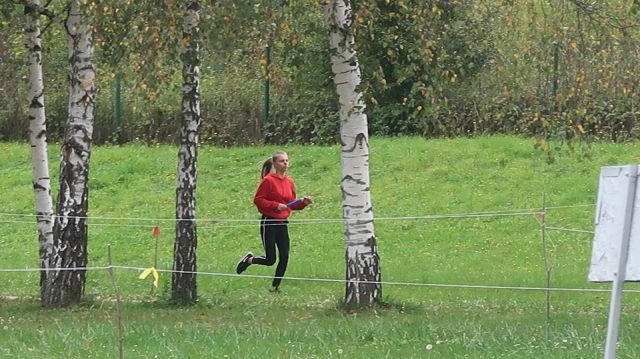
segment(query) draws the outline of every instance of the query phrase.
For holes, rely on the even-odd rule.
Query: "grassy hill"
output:
[[[587,153],[558,155],[551,164],[546,154],[533,148],[533,140],[513,137],[490,137],[473,139],[426,140],[419,138],[371,139],[371,178],[376,232],[381,258],[384,305],[371,311],[347,314],[338,307],[344,293],[344,237],[341,230],[340,147],[287,146],[292,165],[290,172],[300,193],[315,196],[314,206],[293,215],[290,230],[292,241],[291,259],[281,294],[267,292],[274,268],[250,267],[244,277],[233,276],[236,260],[248,250],[262,252],[252,197],[258,182],[260,165],[278,147],[200,148],[197,197],[198,246],[198,291],[201,303],[191,308],[176,308],[166,303],[171,279],[169,273],[161,273],[160,288],[150,294],[150,280],[138,280],[138,269],[116,269],[115,274],[125,300],[126,356],[143,358],[228,357],[458,357],[543,357],[566,358],[602,356],[610,292],[575,292],[535,290],[547,286],[547,263],[553,288],[609,289],[609,285],[587,283],[592,234],[549,229],[543,252],[540,216],[534,214],[546,206],[545,224],[557,228],[592,232],[595,200],[600,166],[638,162],[640,144],[595,144]],[[153,225],[160,225],[158,268],[172,268],[177,150],[169,146],[152,147],[129,145],[122,147],[97,147],[93,150],[90,174],[89,267],[107,266],[107,245],[111,243],[114,265],[144,268],[154,265]],[[43,310],[38,307],[38,272],[1,272],[0,329],[11,333],[0,338],[0,357],[115,357],[117,352],[113,291],[106,270],[89,270],[85,304],[64,310]],[[0,211],[0,269],[38,268],[29,148],[27,144],[0,143],[0,190],[3,196]],[[634,312],[640,308],[638,293],[625,294],[618,356],[639,357],[638,335],[640,320]],[[56,173],[58,148],[50,146],[52,171]],[[496,287],[528,287],[532,290],[502,289]]]

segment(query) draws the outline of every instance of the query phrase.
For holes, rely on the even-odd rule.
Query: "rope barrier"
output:
[[[496,211],[474,212],[451,214],[437,214],[418,216],[382,217],[374,219],[421,219],[461,217],[469,216],[474,217],[478,215],[511,215],[534,214],[541,211],[535,208],[528,208],[526,209],[519,209]],[[114,217],[92,216],[68,216],[65,218],[76,219],[109,220],[151,221],[153,222],[166,221],[178,221],[174,218],[157,218],[135,217]],[[254,222],[259,220],[252,218],[241,219],[233,218],[203,218],[199,219],[182,219],[182,221],[188,221],[223,222],[245,222],[249,221]],[[25,217],[37,217],[43,215],[19,213],[0,213],[0,216]],[[313,218],[308,221],[333,221],[337,220],[341,221],[344,219],[336,218]],[[305,221],[303,218],[296,221]]]
[[[552,227],[546,226],[545,228],[548,230],[563,231],[581,233],[594,234],[595,232],[593,231],[583,230],[564,228],[556,227]]]
[[[397,217],[376,217],[373,221],[414,220],[426,220],[449,219],[479,218],[513,216],[537,216],[545,214],[541,211],[527,210],[515,210],[508,211],[471,212],[467,213],[453,214]],[[197,227],[202,229],[211,228],[234,228],[254,226],[261,221],[258,219],[195,219],[195,221],[202,222],[217,222],[221,223],[244,222],[250,222],[252,223],[228,225],[216,224],[209,226],[205,225]],[[297,225],[341,223],[350,221],[350,219],[330,219],[317,218],[313,219],[290,219],[288,224]],[[144,228],[149,228],[152,224],[127,224],[105,223],[86,223],[90,226],[119,227]],[[545,226],[549,230],[593,234],[594,231]],[[152,219],[144,218],[126,217],[118,218],[115,217],[110,220],[132,220],[151,221]],[[33,224],[33,221],[22,221],[0,220],[0,223],[8,223]],[[9,216],[32,217],[37,215],[0,213],[0,216]],[[77,217],[71,216],[68,218],[79,218],[103,220],[109,219],[109,217]],[[556,208],[579,207],[577,206],[562,206]],[[156,221],[169,221],[169,219],[156,219]],[[266,223],[266,225],[279,225]]]
[[[377,217],[373,218],[374,221],[405,220],[438,219],[463,218],[468,218],[510,216],[523,216],[540,214],[541,212],[535,209],[518,209],[514,210],[478,212],[473,212],[454,214],[437,214],[418,216]],[[191,221],[220,223],[249,222],[253,223],[261,221],[258,219],[244,219],[224,218],[214,219],[210,218],[194,219],[181,219],[130,217],[111,217],[89,216],[68,216],[65,218],[74,219],[101,220],[114,221],[118,220],[127,221],[147,221],[156,223],[160,222]],[[321,223],[332,222],[341,223],[345,221],[359,221],[362,219],[322,218],[312,218],[308,219],[290,219],[288,223]],[[0,216],[13,217],[37,217],[40,215],[30,214],[0,213]],[[34,222],[20,221],[13,222],[4,220],[0,222],[5,223],[32,223]],[[103,223],[91,224],[94,225],[107,225]]]
[[[450,219],[481,218],[515,216],[529,216],[538,214],[541,212],[517,212],[519,213],[500,214],[452,215],[439,215],[408,217],[388,217],[374,218],[374,222],[399,220],[427,220]],[[361,221],[354,219],[321,219],[293,220],[289,219],[288,225],[293,226],[323,224],[341,224],[345,222],[356,221]],[[243,221],[252,223],[241,223],[228,225],[222,224],[198,225],[197,229],[209,229],[213,228],[217,229],[230,228],[255,227],[259,224],[260,219],[248,219]],[[129,224],[107,223],[94,223],[88,222],[86,226],[95,227],[112,227],[135,228],[151,228],[154,224]],[[14,223],[31,225],[35,223],[31,221],[14,221],[0,220],[0,223]],[[280,223],[265,223],[265,226],[280,225]],[[164,226],[159,228],[167,230],[175,228]],[[204,221],[195,219],[197,221]]]
[[[516,286],[480,285],[458,284],[427,283],[407,282],[379,281],[350,281],[345,279],[323,278],[291,277],[284,277],[285,280],[337,283],[345,283],[353,282],[357,284],[375,284],[401,286],[424,287],[456,288],[467,289],[517,290],[524,291],[542,291],[565,292],[610,292],[610,289],[584,288],[538,287]],[[106,270],[111,268],[129,270],[134,270],[143,272],[149,268],[131,266],[115,265],[111,266],[86,267],[64,268],[50,268],[46,269],[34,268],[8,269],[0,269],[0,272],[21,272],[64,271]],[[213,272],[191,271],[178,271],[166,269],[157,269],[156,271],[162,273],[175,273],[192,274],[225,277],[266,279],[272,280],[273,276],[253,275]],[[640,293],[640,290],[623,290],[627,293]]]
[[[381,217],[373,218],[374,221],[427,220],[498,217],[511,216],[533,216],[541,224],[539,216],[546,214],[539,209],[516,209],[516,210],[473,212],[454,214],[438,214],[419,216],[391,217]],[[378,282],[370,281],[361,281],[357,283],[405,286],[482,289],[542,291],[610,292],[606,289],[572,288],[532,287],[504,286],[453,284],[402,282],[382,281]],[[0,269],[2,273],[13,272],[71,271],[102,270],[108,270],[113,268],[129,270],[144,271],[150,268],[127,266],[111,265],[107,266],[64,268],[44,268]],[[195,221],[215,224],[211,226],[199,226],[199,228],[226,228],[246,226],[253,226],[261,220],[255,219],[234,219],[230,218],[218,219],[208,219],[190,219],[184,221]],[[160,222],[175,222],[177,219],[160,218],[112,217],[68,216],[71,218],[104,221],[114,221],[119,220],[123,221]],[[249,275],[239,275],[231,273],[209,272],[203,272],[199,271],[189,272],[160,269],[156,272],[173,273],[185,273],[226,277],[240,277],[249,278],[272,279],[272,276]],[[358,219],[316,218],[314,219],[305,219],[289,220],[289,224],[297,224],[342,223],[352,221],[360,221]],[[288,280],[321,282],[348,283],[347,279],[284,277]],[[86,223],[92,226],[140,227],[149,228],[152,224]],[[593,234],[593,231],[544,226],[547,230],[551,230]],[[0,217],[37,217],[42,215],[28,214],[0,213]],[[590,207],[595,205],[584,205],[545,207],[545,210],[554,209]],[[33,224],[33,221],[22,221],[0,220],[0,223],[16,223]],[[633,292],[640,293],[640,290],[625,290],[625,292]],[[221,223],[232,225],[221,225]]]
[[[549,209],[556,209],[575,208],[594,207],[595,207],[595,204],[584,204],[580,205],[572,205],[558,206],[554,206],[546,207],[547,211]]]
[[[26,272],[59,271],[76,271],[99,270],[105,270],[109,268],[109,266],[99,266],[95,267],[83,267],[61,268],[28,268],[6,269],[0,269],[0,272]]]

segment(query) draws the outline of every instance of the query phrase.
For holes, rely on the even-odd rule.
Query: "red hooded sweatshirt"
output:
[[[296,194],[294,180],[287,176],[280,178],[274,173],[268,173],[262,180],[258,188],[254,197],[254,202],[259,212],[268,217],[275,219],[284,219],[288,218],[292,210],[300,210],[307,206],[301,201],[290,208],[280,211],[277,210],[279,203],[286,204],[296,199]]]

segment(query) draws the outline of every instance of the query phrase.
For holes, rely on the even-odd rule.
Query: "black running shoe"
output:
[[[253,257],[253,256],[252,252],[247,252],[237,264],[236,270],[237,274],[240,274],[245,271],[250,264],[249,259]]]

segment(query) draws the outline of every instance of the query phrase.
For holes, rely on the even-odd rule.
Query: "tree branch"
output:
[[[45,16],[54,21],[64,25],[65,21],[53,12],[47,8],[39,5],[34,4],[31,0],[8,0],[18,5],[22,5],[26,8],[28,8],[37,13]]]
[[[596,0],[572,0],[577,9],[591,18],[595,17],[604,20],[608,25],[617,29],[623,32],[630,28],[640,27],[640,23],[635,22],[628,18],[628,22],[621,17],[605,10]],[[634,0],[632,11],[638,3],[638,1]]]

